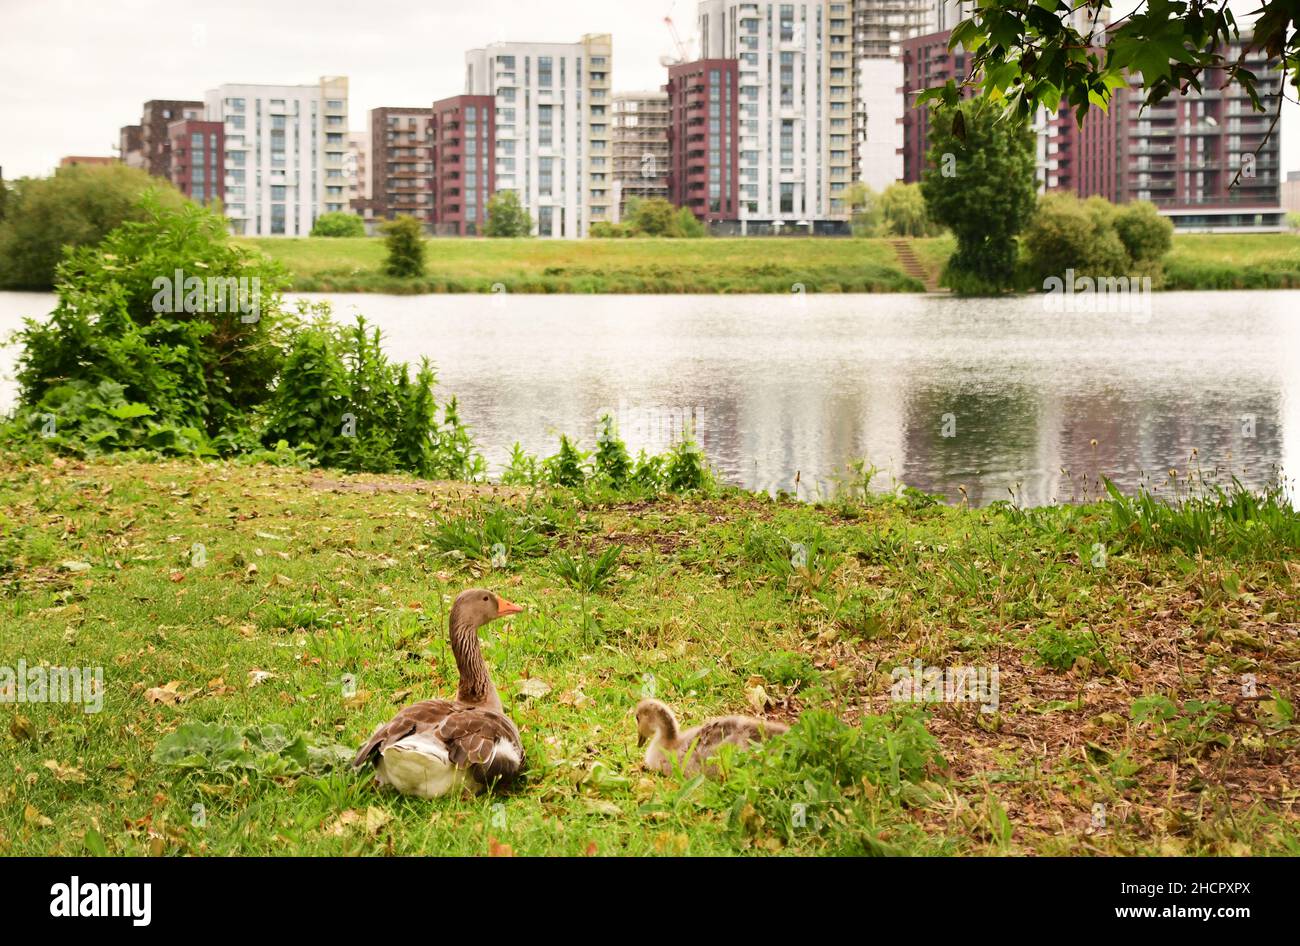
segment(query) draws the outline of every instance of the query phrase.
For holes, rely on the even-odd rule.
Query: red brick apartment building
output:
[[[670,66],[667,90],[669,101],[669,199],[675,206],[688,207],[702,222],[731,221],[739,219],[739,61],[734,59],[704,59]]]
[[[152,175],[170,179],[170,146],[169,127],[174,122],[184,120],[201,120],[205,114],[203,102],[190,100],[152,100],[144,103],[142,119],[139,125],[122,127],[120,134],[121,156],[123,162],[129,166],[141,167]]]
[[[439,100],[432,105],[433,174],[433,218],[436,232],[443,235],[466,236],[482,235],[487,221],[487,204],[496,187],[495,100],[493,96],[466,94]],[[515,158],[503,156],[503,160],[513,162]]]
[[[378,219],[391,219],[399,215],[410,215],[430,226],[433,222],[433,117],[430,108],[381,107],[370,110],[371,138],[370,166],[371,184],[371,198],[352,208],[370,211],[364,215]]]
[[[1282,83],[1278,65],[1259,50],[1245,54],[1245,65],[1259,77],[1258,89],[1266,111],[1253,112],[1246,92],[1235,84],[1226,87],[1222,70],[1206,70],[1202,77],[1203,93],[1176,94],[1151,107],[1143,107],[1144,95],[1137,80],[1115,91],[1108,111],[1090,110],[1081,130],[1067,108],[1037,123],[1037,160],[1040,185],[1048,191],[1072,191],[1083,197],[1099,195],[1117,203],[1141,200],[1150,201],[1181,230],[1271,231],[1285,227],[1281,204],[1280,127],[1265,141]],[[901,44],[904,70],[904,181],[919,182],[926,161],[929,109],[912,107],[920,90],[966,76],[966,55],[947,50],[948,31],[908,39]],[[1235,61],[1243,52],[1238,44],[1225,51],[1226,60]]]
[[[928,88],[942,85],[951,79],[960,83],[967,73],[966,54],[962,51],[948,51],[948,41],[951,30],[904,39],[901,44],[901,56],[904,73],[904,84],[900,92],[904,96],[903,139],[903,182],[918,184],[925,166],[928,144],[930,110],[928,106],[916,108],[917,95]],[[969,97],[974,93],[965,90],[962,95]]]
[[[169,126],[170,152],[170,180],[183,193],[197,203],[206,205],[224,199],[224,126],[222,122],[191,119],[174,122]]]

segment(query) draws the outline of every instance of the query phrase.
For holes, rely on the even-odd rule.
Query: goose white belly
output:
[[[478,794],[484,787],[469,769],[456,766],[451,762],[446,745],[432,733],[414,733],[382,751],[376,767],[378,784],[389,784],[401,794],[425,798],[436,798],[463,789]],[[515,746],[502,738],[494,744],[494,754],[506,757],[518,762],[519,754]]]

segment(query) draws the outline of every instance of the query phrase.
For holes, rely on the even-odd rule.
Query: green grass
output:
[[[424,279],[406,280],[383,276],[384,241],[376,238],[248,238],[243,241],[287,265],[297,291],[418,293],[429,292],[628,293],[790,293],[799,284],[807,292],[917,292],[924,287],[903,274],[890,240],[823,238],[713,238],[697,240],[523,240],[441,239],[428,241],[428,271]],[[1300,234],[1179,234],[1166,261],[1166,289],[1186,290],[1300,287]],[[912,240],[917,257],[937,276],[956,245],[951,236]]]
[[[419,280],[399,280],[382,275],[384,248],[382,239],[254,238],[243,240],[288,266],[298,291],[490,292],[497,283],[507,292],[554,293],[791,293],[798,284],[808,292],[922,291],[922,286],[902,273],[891,245],[885,240],[775,238],[674,240],[637,239],[621,240],[445,239],[427,241],[427,276]]]
[[[103,666],[107,689],[102,713],[54,703],[0,704],[0,854],[885,854],[1300,854],[1300,755],[1293,712],[1300,661],[1297,533],[1275,506],[1198,506],[1185,525],[1144,507],[966,508],[931,504],[918,494],[808,506],[725,491],[655,500],[222,464],[0,460],[0,665]],[[457,678],[445,636],[450,596],[477,583],[496,589],[528,610],[485,629],[483,650],[530,757],[525,781],[507,795],[425,801],[389,796],[336,762],[406,701],[453,694]],[[719,780],[652,776],[641,770],[630,708],[649,692],[671,703],[686,722],[762,704],[772,718],[802,722],[766,750],[726,758]],[[993,714],[968,703],[893,703],[894,670],[914,663],[942,668],[998,666],[1001,702]],[[1267,522],[1268,554],[1241,555],[1249,519]],[[1206,531],[1205,518],[1223,513],[1235,525]]]
[[[1187,234],[1175,236],[1173,248],[1165,261],[1165,289],[1271,289],[1300,287],[1300,234]]]

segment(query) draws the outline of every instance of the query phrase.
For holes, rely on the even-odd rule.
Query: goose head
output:
[[[661,743],[671,742],[677,736],[677,721],[670,708],[660,700],[647,698],[640,701],[635,708],[638,736],[638,746],[643,746],[647,740],[658,738]]]
[[[462,592],[457,597],[452,608],[452,624],[463,627],[477,629],[496,619],[521,612],[523,608],[486,589],[474,588]]]

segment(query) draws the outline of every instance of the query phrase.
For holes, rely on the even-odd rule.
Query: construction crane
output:
[[[660,64],[666,67],[679,64],[688,61],[690,57],[686,47],[679,35],[671,14],[664,16],[664,22],[670,33],[677,52],[677,57],[667,56],[660,57]]]

